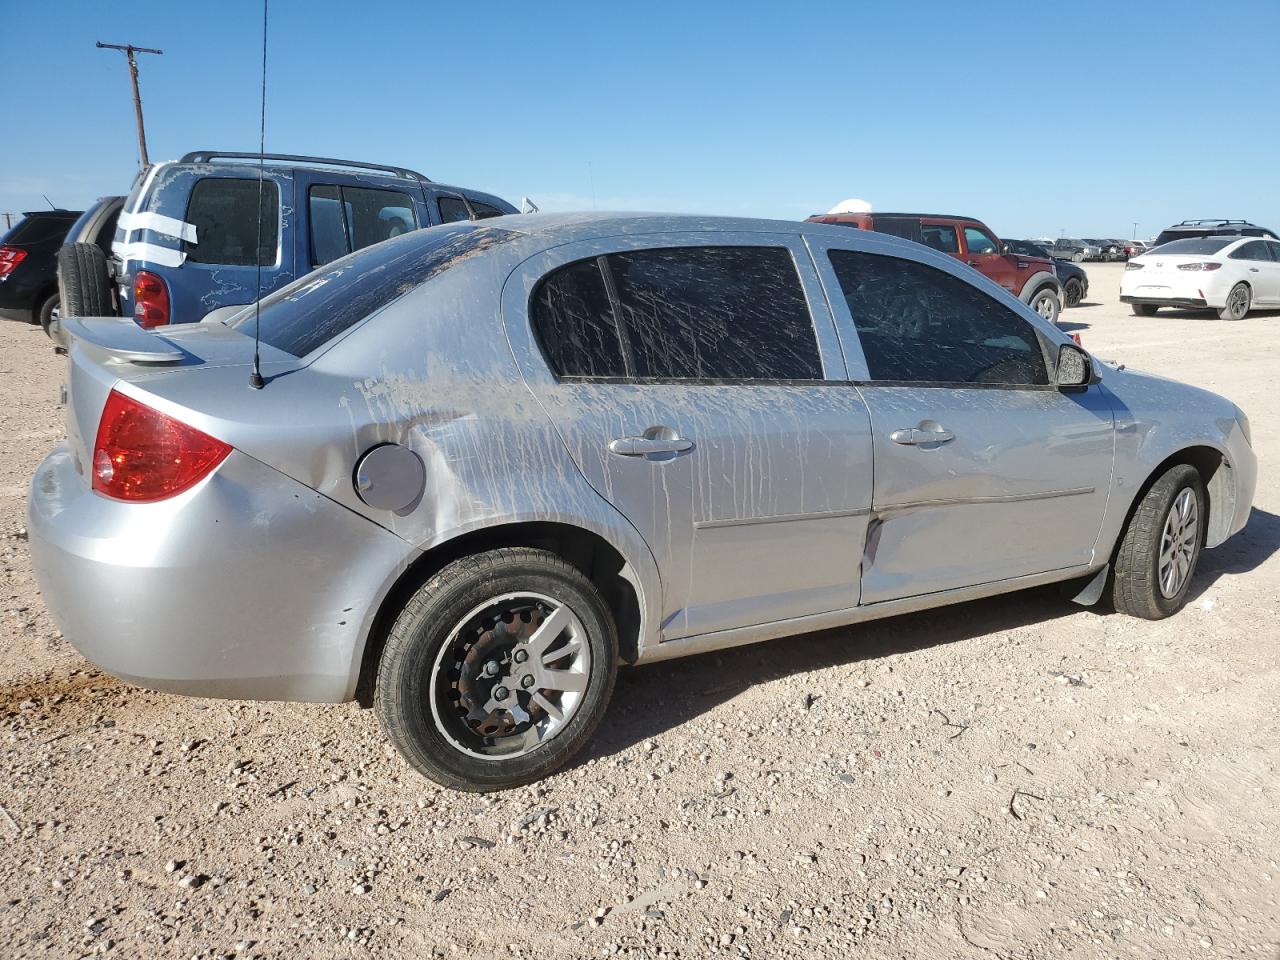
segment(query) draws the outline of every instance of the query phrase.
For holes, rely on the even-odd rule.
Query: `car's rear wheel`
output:
[[[1236,284],[1228,294],[1224,307],[1217,311],[1219,318],[1225,320],[1242,320],[1247,314],[1251,306],[1251,290],[1248,284],[1242,282]]]
[[[74,243],[60,247],[57,257],[57,269],[60,300],[59,312],[61,316],[110,316],[115,314],[105,254],[96,244]]]
[[[587,576],[550,552],[525,548],[505,548],[458,560],[434,576],[409,599],[391,629],[378,667],[374,704],[381,723],[400,753],[418,772],[445,786],[468,791],[492,791],[518,786],[548,776],[579,752],[601,720],[612,692],[618,659],[616,629],[607,605]]]
[[[1132,305],[1133,313],[1138,316],[1147,317],[1155,316],[1159,307],[1155,304],[1148,304],[1136,303]]]
[[[1113,605],[1118,612],[1153,620],[1170,616],[1183,606],[1204,543],[1207,517],[1204,487],[1198,471],[1186,464],[1171,467],[1149,489],[1130,518],[1115,559],[1111,592]]]
[[[1072,278],[1067,281],[1063,286],[1066,307],[1071,308],[1078,307],[1083,300],[1083,285],[1078,279]]]
[[[1030,305],[1041,317],[1055,324],[1061,311],[1061,303],[1057,294],[1054,290],[1047,287],[1036,293],[1033,297]]]

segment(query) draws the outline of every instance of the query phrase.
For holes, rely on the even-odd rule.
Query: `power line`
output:
[[[100,41],[96,43],[97,48],[118,50],[126,54],[129,69],[137,123],[140,163],[143,168],[149,165],[146,143],[142,109],[139,91],[137,62],[135,54],[142,53],[161,55],[164,51],[157,49],[137,47],[131,44],[124,45],[107,44]]]

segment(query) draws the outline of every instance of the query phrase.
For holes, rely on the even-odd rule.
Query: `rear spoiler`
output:
[[[64,317],[59,320],[60,331],[68,348],[77,343],[102,359],[147,364],[176,364],[188,359],[191,355],[157,334],[142,329],[132,319],[115,317]]]

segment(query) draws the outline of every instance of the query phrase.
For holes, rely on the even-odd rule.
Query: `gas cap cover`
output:
[[[374,447],[364,453],[357,464],[354,476],[354,487],[361,500],[371,507],[396,512],[405,510],[418,500],[425,488],[425,468],[419,457],[409,449],[398,444],[389,443]]]

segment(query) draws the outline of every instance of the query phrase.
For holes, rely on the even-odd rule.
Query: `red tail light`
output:
[[[134,279],[134,318],[136,323],[143,328],[152,328],[170,323],[170,303],[167,285],[161,277],[147,271],[139,270]]]
[[[1082,346],[1082,342],[1080,334],[1077,332],[1073,332],[1069,334],[1071,339],[1077,346]]]
[[[162,500],[187,490],[207,475],[226,458],[232,448],[221,441],[114,390],[108,396],[99,426],[93,452],[92,489],[112,499],[138,502]]]
[[[27,257],[27,252],[23,249],[10,246],[0,246],[0,277],[7,275],[23,261]]]
[[[1214,271],[1221,268],[1222,264],[1219,262],[1205,261],[1207,262],[1194,262],[1177,265],[1177,269],[1181,271]]]

